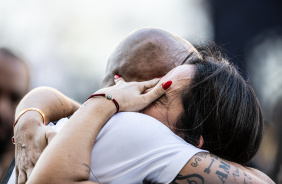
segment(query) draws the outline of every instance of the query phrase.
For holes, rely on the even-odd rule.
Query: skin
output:
[[[174,128],[176,124],[178,117],[183,110],[181,99],[181,93],[182,89],[190,85],[190,83],[193,77],[194,69],[193,65],[184,64],[179,66],[174,69],[173,69],[166,75],[162,78],[160,82],[163,83],[167,81],[168,80],[172,80],[173,82],[169,89],[165,95],[161,97],[158,101],[145,108],[143,111],[143,113],[155,118],[164,124],[168,127],[175,133]],[[181,135],[178,136],[182,137]]]
[[[44,151],[35,167],[34,172],[30,175],[28,183],[94,183],[87,181],[91,172],[89,165],[90,165],[91,151],[98,133],[106,122],[116,111],[115,105],[110,101],[103,98],[96,97],[89,100],[81,106],[81,107],[70,119],[68,123],[69,126],[65,126]],[[243,166],[221,159],[214,155],[206,153],[198,153],[188,162],[176,177],[172,183],[188,183],[193,181],[196,183],[273,183],[266,175],[254,169],[242,167]],[[107,93],[112,94],[119,103],[121,111],[137,111],[143,108],[164,93],[164,89],[160,88],[162,81],[159,82],[155,89],[146,94],[146,99],[142,95],[145,87],[153,86],[152,84],[148,85],[145,83],[125,83],[121,77],[118,82],[117,86],[101,89],[95,93]],[[181,76],[186,77],[183,79],[187,80],[187,76],[181,74],[181,71],[187,71],[191,70],[191,65],[180,66],[165,76],[162,80],[167,78],[178,79],[167,91],[169,93],[179,89],[177,83],[183,83]],[[50,96],[49,100],[54,100],[56,106],[67,103],[69,99],[61,94]],[[19,123],[22,123],[32,116],[25,113],[19,121]],[[40,122],[42,118],[38,112],[33,112],[33,116],[37,117]],[[40,88],[30,93],[40,93],[47,88]],[[34,103],[35,106],[44,110],[44,105]],[[31,94],[23,100],[26,100],[34,95]],[[53,93],[57,91],[47,89]],[[176,71],[180,73],[179,75],[175,75]],[[66,144],[66,142],[72,142],[72,144]]]
[[[154,28],[145,28],[134,31],[130,34],[118,45],[116,49],[110,57],[108,61],[108,64],[103,82],[103,87],[107,87],[114,84],[113,76],[118,75],[122,76],[126,81],[144,81],[164,76],[172,69],[181,64],[187,59],[187,56],[192,57],[198,57],[196,50],[189,42],[177,36],[163,30]]]
[[[237,180],[235,180],[230,177],[226,177],[221,180],[220,177],[221,175],[216,174],[216,169],[218,168],[222,168],[220,164],[222,160],[218,159],[219,160],[214,161],[212,165],[213,165],[213,170],[212,174],[205,176],[203,172],[199,167],[195,169],[191,164],[187,163],[185,167],[183,169],[179,174],[185,176],[190,177],[191,174],[197,174],[202,176],[200,177],[205,177],[205,181],[211,181],[208,183],[217,183],[221,181],[223,182],[223,183],[228,181],[229,183],[231,182],[235,183],[238,181],[239,183],[244,181],[244,176],[242,173],[240,176]],[[52,100],[50,99],[54,98],[54,106],[62,107],[63,105],[63,110],[59,111],[54,111],[55,115],[53,115],[58,117],[63,115],[60,113],[63,113],[66,117],[66,115],[71,114],[73,110],[77,109],[77,104],[74,102],[70,103],[64,100],[66,98],[56,94],[54,90],[48,89],[46,93],[48,93],[50,98],[47,100]],[[34,128],[37,124],[40,128],[36,130],[42,129],[40,130],[44,129],[41,122],[42,122],[42,117],[36,112],[26,112],[20,119],[19,124],[16,129],[16,132],[18,132],[28,130],[28,123],[34,121],[34,117],[33,119],[30,118],[32,114],[37,119],[37,123],[32,125]],[[91,130],[95,130],[95,133],[90,135],[88,134],[84,134],[82,135],[88,136],[92,136],[90,140],[95,140],[96,134],[104,123],[106,122],[103,121],[107,120],[112,112],[105,112],[105,117],[99,117],[98,119],[94,117],[95,113],[91,113],[91,117],[88,116],[84,117],[86,118],[84,122],[89,126],[93,125],[93,123],[89,123],[89,119],[88,121],[87,118],[93,119],[94,118],[97,123],[100,127],[94,127],[90,128]],[[25,181],[28,176],[29,178],[32,168],[29,166],[31,166],[35,163],[37,159],[34,159],[32,163],[31,164],[27,166],[17,165],[17,170],[19,173],[19,180],[20,182]],[[79,173],[73,174],[70,175],[75,176],[70,180],[64,180],[59,183],[63,182],[70,183],[79,181],[83,181],[83,182],[88,183],[88,181],[86,181],[89,177],[89,172],[87,175],[84,173],[80,173],[77,171]],[[25,144],[22,139],[17,136],[20,135],[16,133],[16,137],[16,142],[18,142],[18,147],[17,145],[18,150],[22,149],[22,153],[21,154],[26,156],[27,152],[29,144]],[[30,107],[30,104],[33,104],[33,107],[37,107],[44,111],[45,112],[46,107],[42,106],[39,102],[36,102],[31,100],[32,103],[28,104],[29,103],[25,103],[25,105],[20,104],[20,105],[17,110],[17,112],[25,108]],[[252,172],[241,166],[240,167],[240,172],[243,173],[243,171],[247,170],[249,175],[250,171],[253,179],[252,182],[255,183],[257,182],[260,183],[262,182],[262,178],[260,175],[260,179],[256,176],[256,172]],[[79,148],[81,148],[81,142],[77,141],[74,141],[80,145],[76,148],[74,143],[72,148],[65,150],[61,150],[65,153],[61,155],[63,155],[67,153],[67,152],[76,154],[75,153],[75,149]],[[211,165],[210,161],[212,160],[212,157],[208,159],[202,159],[202,162],[198,161],[199,164],[200,162],[201,167],[204,167],[208,168],[210,164]],[[108,75],[113,75],[110,73],[114,71],[111,70],[112,66],[110,65],[115,65],[119,66],[118,63],[113,62],[110,57],[110,63],[107,68],[107,72],[106,79]],[[38,169],[41,176],[45,173],[50,174],[54,171],[50,171],[47,166],[47,168],[42,169]],[[88,114],[84,112],[93,112],[92,108],[96,108],[99,106],[85,106],[83,109],[91,108],[87,110],[83,112],[83,113]],[[179,177],[177,177],[174,182],[177,183],[185,182],[189,182],[189,180],[187,179],[182,179]],[[45,140],[45,144],[48,143],[49,138],[51,134],[47,131],[46,130],[44,136]],[[76,163],[79,164],[74,167],[74,168],[81,167],[82,164],[85,168],[85,166],[89,165],[87,159],[85,162],[81,163]],[[105,109],[100,110],[98,114],[101,116],[101,112],[103,112],[111,109],[111,107],[107,107],[107,104],[106,106],[101,107],[100,105],[99,108],[103,108],[106,107]],[[186,53],[186,57],[179,57],[182,59],[175,59],[174,62],[178,62],[178,64],[182,63],[188,55]],[[104,80],[104,85],[108,84],[113,83],[113,78],[109,79],[109,78]],[[129,103],[123,100],[127,99],[127,96],[126,96],[122,98],[121,102],[123,102],[128,105],[132,103],[132,101]],[[94,142],[90,141],[93,143],[84,145],[88,148],[93,146]],[[51,115],[50,110],[48,112],[47,107],[45,115],[47,116]],[[65,176],[70,176],[69,170],[67,169],[65,173]],[[154,43],[155,39],[155,35],[153,38],[152,36],[152,42],[148,42],[150,46],[150,44]],[[159,30],[155,30],[153,29],[145,32],[150,33],[153,31],[159,32]],[[86,142],[82,140],[88,139],[91,137],[83,137],[80,141],[84,142]],[[37,181],[37,174],[34,174],[34,180],[30,180],[33,181]],[[192,53],[191,57],[198,57],[197,54]],[[42,94],[39,89],[39,91],[37,91],[36,90],[32,92],[38,92],[37,95]],[[140,30],[136,32],[141,34],[145,30]],[[38,167],[44,166],[45,167],[47,163],[46,164],[36,164],[41,166]],[[178,41],[178,43],[181,43],[182,47],[179,48],[185,48],[182,43]],[[19,165],[23,161],[19,160],[18,160]],[[125,64],[127,60],[120,62]],[[152,98],[148,97],[147,101],[151,99],[152,101]],[[51,146],[51,150],[56,148],[52,146]],[[172,34],[170,38],[175,38]],[[126,55],[121,57],[121,59],[126,57]],[[110,106],[114,105],[112,104],[106,103]],[[191,159],[191,160],[195,159],[196,155]],[[155,65],[159,64],[159,62],[154,63]],[[235,166],[228,162],[232,167]],[[167,33],[161,31],[164,35]],[[30,100],[29,98],[25,98],[25,100]],[[119,53],[117,48],[117,51],[114,53]],[[155,74],[155,76],[159,76],[161,75]],[[267,180],[267,176],[263,175]],[[166,59],[169,59],[169,54],[168,56]],[[154,60],[150,62],[154,62],[157,60]],[[69,133],[70,129],[66,131]],[[157,49],[157,54],[159,50],[160,49]],[[171,66],[176,64],[174,64],[168,65]],[[77,111],[77,113],[81,112],[82,111]],[[24,156],[20,157],[17,158],[23,158]],[[44,181],[46,182],[49,183],[49,179],[48,181]],[[146,60],[142,62],[146,63]],[[125,78],[128,77],[125,74]],[[144,86],[142,86],[142,89],[144,89]],[[62,141],[63,144],[64,140],[59,140]],[[70,171],[74,173],[74,170]],[[84,115],[82,113],[81,117]],[[89,127],[87,129],[89,132]],[[194,49],[191,50],[194,52]],[[176,55],[180,56],[181,54]],[[160,61],[160,62],[164,62],[165,61]],[[65,105],[66,104],[71,104],[69,105]],[[32,172],[35,173],[39,173],[37,172]],[[149,34],[147,35],[151,35],[153,34]],[[182,53],[184,52],[180,52],[178,53]],[[137,61],[139,60],[135,60],[135,62]],[[131,80],[135,80],[137,79],[133,79]],[[128,91],[126,91],[127,95]],[[81,131],[85,131],[87,130],[83,130]],[[49,148],[50,146],[48,146],[48,150]],[[44,160],[46,159],[42,159],[40,160]],[[41,161],[43,162],[45,163],[45,161]],[[51,168],[50,166],[49,164],[49,168]],[[270,183],[269,181],[268,179],[268,183]],[[95,103],[97,103],[96,100]],[[169,48],[171,47],[166,47]],[[147,49],[142,49],[145,50]],[[148,75],[144,76],[145,77]],[[81,126],[84,127],[86,126]],[[72,136],[75,137],[77,136]],[[46,140],[47,137],[47,142]],[[34,139],[29,139],[32,140]],[[17,150],[16,153],[17,155]],[[41,172],[44,171],[43,173]],[[55,180],[58,181],[60,180]]]
[[[0,162],[1,170],[5,171],[8,166],[13,158],[14,146],[9,143],[13,134],[12,126],[13,126],[15,110],[17,105],[22,97],[28,92],[29,86],[29,76],[28,71],[23,61],[5,55],[0,52],[0,142],[1,146],[0,157]],[[0,173],[0,180],[4,174],[5,173]]]
[[[153,28],[144,28],[135,31],[128,35],[117,47],[109,59],[108,64],[103,82],[103,87],[107,87],[114,84],[114,75],[119,74],[127,81],[143,81],[163,76],[169,72],[172,69],[181,64],[189,57],[198,57],[195,48],[187,41],[161,29]],[[39,116],[37,122],[27,121],[21,125],[20,121],[16,127],[15,132],[19,132],[16,137],[16,150],[15,154],[16,162],[16,168],[17,178],[21,176],[19,180],[24,182],[31,172],[36,161],[48,142],[48,135],[53,135],[52,130],[46,128],[41,124],[42,119]],[[54,121],[72,114],[78,109],[79,104],[75,102],[72,102],[72,107],[68,109],[69,105],[61,102],[57,109],[54,105],[45,111],[43,111],[47,117],[46,113],[51,115],[47,119],[47,125],[49,121]],[[34,99],[39,99],[39,102],[44,103],[41,97],[46,95],[46,99],[50,99],[58,94],[51,90],[51,92],[42,92],[42,94],[36,93]],[[17,109],[15,116],[17,116],[20,112],[22,110],[31,106],[35,107],[34,102],[36,102],[31,99],[24,104],[20,104]],[[33,112],[28,112],[26,114],[33,114],[37,114]],[[25,134],[20,134],[20,132],[25,132]],[[25,144],[25,147],[20,146]]]

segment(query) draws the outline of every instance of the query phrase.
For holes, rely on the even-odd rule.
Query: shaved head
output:
[[[135,31],[130,34],[118,45],[116,49],[110,57],[108,63],[105,77],[103,81],[103,87],[109,86],[114,84],[113,76],[117,74],[121,76],[127,81],[142,81],[164,76],[166,74],[172,69],[177,66],[183,63],[188,57],[192,57],[197,56],[197,52],[195,48],[187,41],[168,32],[161,29],[155,28],[143,28]]]

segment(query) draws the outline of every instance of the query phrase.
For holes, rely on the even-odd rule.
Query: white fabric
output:
[[[91,168],[90,180],[101,183],[141,183],[144,181],[149,181],[153,183],[170,183],[180,171],[183,167],[196,153],[205,151],[193,146],[187,143],[182,139],[176,135],[167,127],[157,120],[149,116],[143,114],[130,112],[122,112],[113,116],[102,129],[97,138],[92,151]],[[49,125],[55,128],[58,132],[69,119],[65,118],[59,121],[56,126],[51,124]]]

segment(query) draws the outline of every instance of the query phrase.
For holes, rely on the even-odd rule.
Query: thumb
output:
[[[172,85],[172,81],[171,80],[167,81],[157,85],[153,88],[147,93],[142,96],[147,100],[148,100],[148,104],[149,104],[161,97],[170,87]]]

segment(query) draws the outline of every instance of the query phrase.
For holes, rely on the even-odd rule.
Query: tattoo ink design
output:
[[[218,160],[218,157],[212,154],[209,155],[216,160]]]
[[[63,109],[63,115],[65,118],[66,114],[66,109]]]
[[[85,171],[88,173],[92,172],[91,171],[90,167],[88,167],[90,166],[85,163],[81,164],[84,166],[86,166],[87,169]]]
[[[150,89],[144,85],[144,87],[143,91],[147,91],[145,90]]]
[[[59,101],[61,105],[61,106],[65,106],[64,105],[61,100],[56,93],[53,92],[53,93]],[[66,115],[66,109],[63,109],[63,117],[67,116]]]
[[[246,182],[246,178],[244,178],[244,184],[252,184],[252,182]]]
[[[63,104],[61,100],[56,93],[53,92],[53,93],[57,98],[59,101],[61,105],[62,107],[63,105]]]
[[[193,174],[185,176],[183,176],[180,174],[178,174],[175,179],[170,183],[173,184],[178,184],[178,181],[186,181],[190,184],[204,184],[204,179],[201,175],[197,174]]]
[[[210,172],[210,168],[213,163],[215,160],[216,159],[211,159],[211,162],[208,168],[207,168],[203,171],[206,172],[208,175]]]
[[[243,173],[245,177],[246,175],[247,179],[251,180],[251,176],[247,175],[244,171]]]
[[[222,165],[219,165],[219,169],[220,169],[224,170],[222,171],[217,170],[216,173],[218,176],[218,177],[222,182],[224,184],[228,176],[230,168],[230,164],[226,163],[222,161],[221,162]]]
[[[90,174],[100,183],[99,181],[94,174],[91,169],[89,165],[85,163],[81,164],[87,168],[85,171]]]
[[[196,155],[202,158],[206,158],[207,154],[208,153],[199,153]]]
[[[234,170],[232,174],[234,178],[235,177],[239,177],[239,168],[235,166],[236,170]],[[236,178],[235,179],[236,181]]]
[[[202,160],[198,157],[196,157],[195,160],[195,162],[191,163],[191,166],[196,167],[198,166],[198,161],[200,161]]]
[[[244,180],[244,184],[252,184],[251,179],[252,179],[251,176],[250,176],[243,171],[244,176],[245,176]],[[246,181],[246,177],[248,180],[249,181]]]

